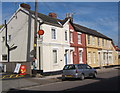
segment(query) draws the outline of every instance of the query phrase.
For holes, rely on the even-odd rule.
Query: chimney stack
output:
[[[57,18],[57,14],[55,13],[49,13],[49,16],[53,18]]]
[[[66,18],[70,19],[72,23],[73,21],[73,13],[66,13]]]
[[[31,10],[29,9],[31,9],[30,5],[23,3],[19,5],[21,6],[20,7],[27,9]]]

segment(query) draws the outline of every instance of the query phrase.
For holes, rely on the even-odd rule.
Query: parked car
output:
[[[91,77],[96,78],[97,74],[97,73],[96,69],[95,69],[90,66],[86,64],[69,64],[64,66],[62,76],[62,80],[64,80],[68,78],[78,78],[82,80],[84,80],[85,77]]]

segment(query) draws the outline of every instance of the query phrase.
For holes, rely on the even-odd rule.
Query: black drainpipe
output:
[[[6,37],[5,42],[6,46],[8,49],[8,62],[10,62],[10,47],[7,42],[7,28],[6,19],[5,22],[6,34],[5,33]]]

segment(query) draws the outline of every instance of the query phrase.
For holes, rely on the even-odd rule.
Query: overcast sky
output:
[[[39,12],[44,14],[48,15],[49,12],[53,12],[56,13],[59,19],[64,19],[66,15],[66,13],[74,13],[73,20],[74,18],[74,23],[76,23],[87,27],[98,31],[99,32],[113,39],[114,42],[117,46],[118,44],[118,2],[39,2]],[[19,4],[22,2],[2,2],[2,22],[3,24],[5,19],[8,20],[19,7]],[[23,2],[31,5],[31,10],[34,10],[35,5],[34,2]]]

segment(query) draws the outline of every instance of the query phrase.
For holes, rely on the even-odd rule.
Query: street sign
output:
[[[21,64],[17,63],[15,68],[14,73],[19,73],[20,68]]]
[[[26,66],[25,65],[21,65],[20,68],[20,75],[26,75]]]

